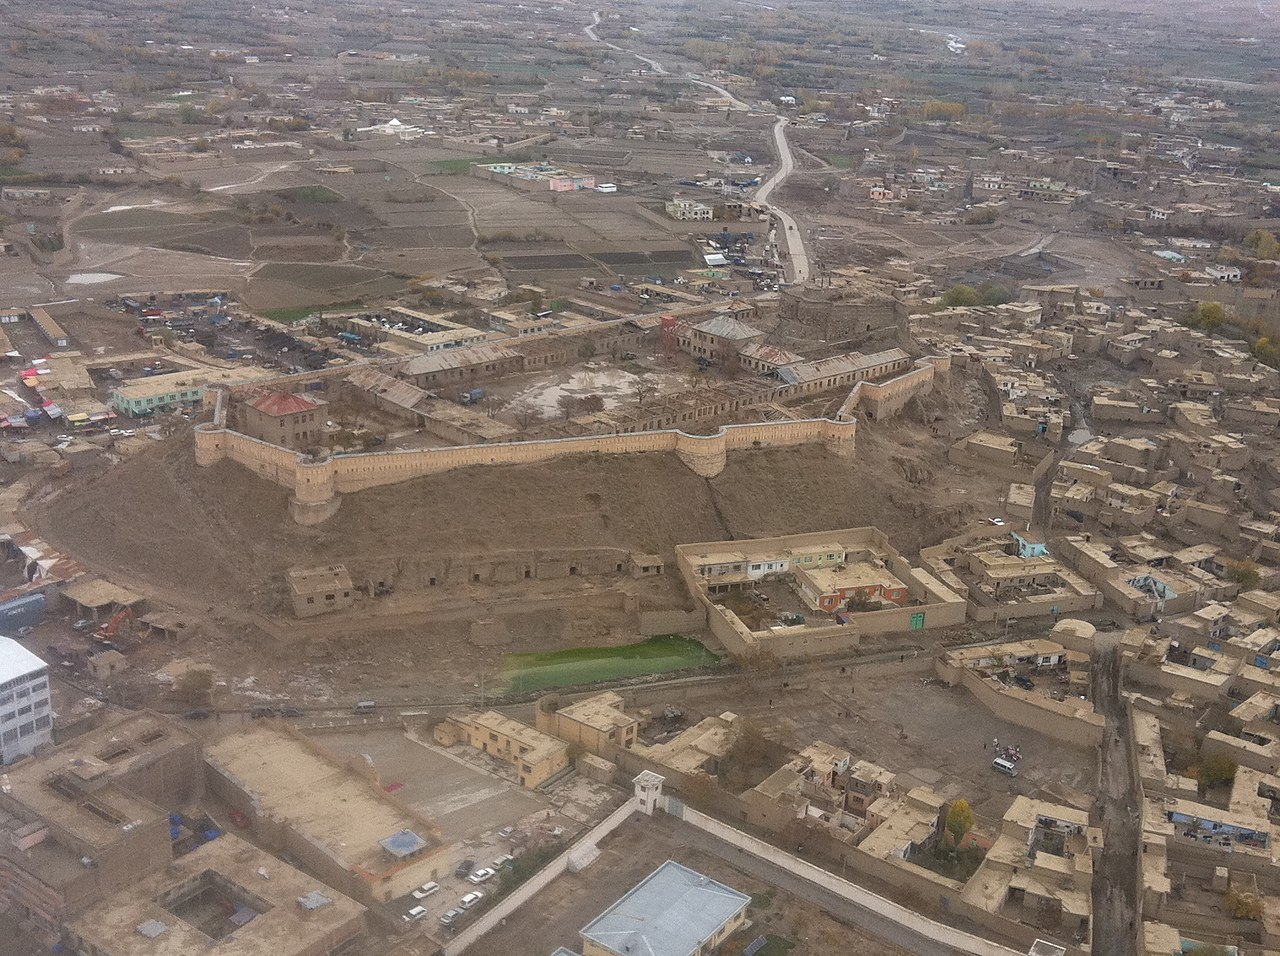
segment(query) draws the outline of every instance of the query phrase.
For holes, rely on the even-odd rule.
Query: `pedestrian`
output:
[[[987,750],[987,745],[984,739],[984,745],[983,743],[984,749],[984,751]]]
[[[900,654],[900,663],[904,662],[905,660],[905,654]]]

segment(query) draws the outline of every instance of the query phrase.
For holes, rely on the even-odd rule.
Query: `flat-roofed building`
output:
[[[387,902],[430,880],[437,880],[450,870],[455,861],[442,841],[440,827],[418,811],[385,793],[376,776],[340,763],[313,742],[284,728],[254,723],[209,745],[206,750],[206,785],[212,795],[245,814],[258,835],[273,849],[288,852],[329,885],[366,904]]]
[[[365,907],[344,895],[234,835],[226,834],[175,860],[161,871],[140,881],[119,885],[111,896],[71,921],[68,927],[75,951],[86,956],[185,956],[215,947],[221,956],[326,956],[360,939],[365,933]]]
[[[0,636],[0,763],[10,764],[52,740],[52,717],[47,663],[13,639]]]
[[[607,691],[580,701],[564,704],[554,695],[540,699],[536,714],[537,729],[566,741],[580,745],[589,752],[600,756],[611,755],[615,749],[631,749],[637,738],[639,720],[625,712],[622,697],[613,691]]]
[[[138,712],[115,719],[43,755],[29,758],[7,768],[9,785],[0,795],[0,907],[50,945],[60,938],[62,924],[117,890],[165,868],[173,859],[168,816],[170,808],[183,806],[198,794],[201,777],[199,743],[195,735],[154,713]]]
[[[349,572],[343,564],[319,568],[294,568],[286,573],[286,580],[296,616],[303,618],[343,609],[355,603],[356,595]]]
[[[751,897],[669,859],[581,931],[584,956],[704,956],[712,952],[743,924]]]
[[[437,741],[447,746],[463,742],[512,766],[521,785],[531,789],[537,788],[568,768],[568,746],[564,741],[495,711],[480,713],[454,712],[435,728],[434,735]]]

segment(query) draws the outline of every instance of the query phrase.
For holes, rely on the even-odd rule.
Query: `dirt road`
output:
[[[1139,782],[1136,778],[1127,702],[1122,694],[1121,649],[1118,639],[1099,636],[1092,667],[1092,688],[1095,707],[1105,716],[1106,726],[1102,750],[1097,809],[1103,829],[1103,848],[1092,886],[1093,919],[1092,926],[1092,952],[1097,956],[1135,956],[1138,952],[1140,837]]]
[[[767,201],[773,190],[784,182],[794,170],[794,159],[787,140],[786,129],[788,122],[787,117],[779,117],[773,128],[773,132],[779,158],[779,167],[760,188],[755,197],[759,202],[767,206],[782,226],[781,240],[788,252],[792,281],[796,283],[803,283],[809,278],[810,266],[799,227],[793,216],[784,209]]]

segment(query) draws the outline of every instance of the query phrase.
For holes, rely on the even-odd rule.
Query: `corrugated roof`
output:
[[[503,346],[479,345],[469,347],[443,350],[416,356],[407,363],[402,372],[409,377],[488,363],[511,361],[520,358],[519,354]]]
[[[694,326],[694,330],[716,337],[735,340],[750,338],[763,335],[764,333],[729,316],[716,316]]]
[[[856,352],[788,366],[778,370],[779,376],[789,384],[799,384],[851,373],[888,363],[910,359],[905,351],[896,348],[866,355]]]
[[[276,391],[258,398],[250,403],[251,407],[263,414],[276,417],[313,411],[324,402],[318,402],[294,393],[282,391]]]

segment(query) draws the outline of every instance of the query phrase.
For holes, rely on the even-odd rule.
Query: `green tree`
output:
[[[1012,301],[1014,297],[1009,288],[998,284],[989,284],[983,286],[980,290],[982,305],[998,306]]]
[[[1229,320],[1228,312],[1220,303],[1212,302],[1202,302],[1197,305],[1191,314],[1190,324],[1210,332],[1215,331]]]
[[[1224,755],[1203,756],[1198,771],[1198,781],[1200,790],[1202,794],[1215,785],[1229,783],[1234,779],[1237,769],[1237,763]]]
[[[947,812],[945,825],[947,830],[953,838],[954,844],[958,849],[965,835],[972,829],[975,822],[975,815],[969,803],[962,798],[953,801]]]
[[[1249,249],[1260,259],[1273,259],[1280,258],[1280,241],[1272,232],[1259,228],[1248,235],[1244,241],[1245,247]]]
[[[959,284],[947,290],[942,297],[942,304],[947,307],[966,307],[978,305],[981,301],[977,290],[966,284]]]
[[[1243,591],[1255,590],[1261,585],[1261,575],[1256,565],[1253,561],[1247,559],[1242,561],[1228,563],[1226,574],[1227,579],[1240,585]]]
[[[204,668],[193,668],[182,674],[176,681],[173,688],[174,694],[187,703],[193,705],[204,705],[209,703],[213,685],[213,677],[212,672]]]

